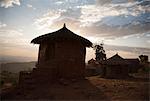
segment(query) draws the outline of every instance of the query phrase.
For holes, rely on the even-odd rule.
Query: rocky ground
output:
[[[51,85],[47,84],[43,85],[39,84],[39,86],[33,89],[23,90],[20,91],[15,89],[11,89],[11,91],[2,96],[2,100],[5,99],[10,99],[8,100],[15,99],[22,100],[27,99],[25,100],[31,99],[29,100],[41,99],[60,100],[111,100],[119,100],[117,101],[124,100],[149,100],[149,87],[150,83],[149,78],[149,74],[141,73],[136,73],[138,74],[133,74],[134,77],[126,79],[107,79],[101,78],[98,76],[87,77],[85,80],[74,80],[70,81],[64,80],[58,83]]]

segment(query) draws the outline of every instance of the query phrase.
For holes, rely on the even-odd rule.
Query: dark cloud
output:
[[[101,37],[111,37],[109,38],[113,37],[111,38],[121,37],[129,35],[140,34],[145,33],[149,31],[150,31],[149,27],[150,25],[150,23],[141,25],[134,25],[118,26],[110,26],[105,24],[101,24],[101,22],[97,23],[99,22],[95,23],[90,26],[86,26],[81,28],[83,33],[86,33],[90,36],[94,36],[95,34],[98,38],[98,36]]]
[[[146,0],[97,0],[97,2],[95,3],[102,4],[102,6],[101,7],[97,7],[97,13],[95,13],[96,10],[94,11],[95,15],[94,14],[95,18],[100,15],[105,15],[100,20],[93,23],[92,21],[91,24],[87,25],[86,24],[81,28],[83,33],[86,33],[92,36],[93,35],[99,36],[112,38],[117,37],[121,37],[129,35],[139,34],[146,33],[150,31],[150,12],[149,5],[146,4],[150,2],[150,1]],[[102,7],[107,7],[109,11],[104,12],[98,9],[99,8],[104,8]],[[106,13],[109,12],[115,15],[108,14]],[[113,12],[114,11],[115,9],[115,12]],[[116,12],[116,16],[115,14]],[[104,4],[106,5],[103,5]],[[111,11],[112,9],[112,12]],[[93,18],[94,20],[94,17]]]
[[[150,6],[150,1],[148,0],[136,0],[140,2],[138,5],[145,6]]]

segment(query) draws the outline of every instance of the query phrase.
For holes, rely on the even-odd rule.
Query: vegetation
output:
[[[99,61],[106,60],[106,56],[105,51],[103,47],[104,44],[102,42],[100,45],[96,45],[92,48],[95,48],[93,49],[97,51],[95,53],[96,57],[96,59],[95,57],[96,61]]]
[[[19,75],[18,73],[14,73],[6,71],[2,71],[0,74],[0,87],[2,87],[6,84],[8,83],[14,86],[16,85],[18,81]]]

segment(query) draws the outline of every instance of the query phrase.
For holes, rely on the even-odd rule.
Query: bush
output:
[[[5,84],[3,83],[10,83],[15,86],[17,84],[18,80],[18,74],[5,71],[2,71],[0,76],[1,76],[0,80],[1,84],[1,86]]]
[[[150,68],[146,67],[144,67],[143,70],[145,72],[149,72],[150,70]]]

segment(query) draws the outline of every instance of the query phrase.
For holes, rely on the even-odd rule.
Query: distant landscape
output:
[[[31,69],[35,67],[35,63],[37,62],[33,61],[31,62],[19,62],[5,63],[1,63],[0,67],[0,71],[6,71],[14,73],[19,73],[21,71],[26,71],[33,70]]]
[[[31,57],[19,56],[13,56],[5,55],[1,55],[0,61],[0,65],[2,63],[6,63],[19,62],[27,62],[36,61],[36,58]]]
[[[35,67],[35,63],[37,62],[33,61],[30,61],[32,62],[12,62],[8,63],[10,62],[6,63],[4,62],[3,64],[3,61],[0,65],[0,82],[1,88],[0,86],[1,90],[2,88],[6,88],[13,85],[14,86],[16,86],[18,82],[19,78],[19,72],[22,71],[29,71],[33,70],[31,69]]]

